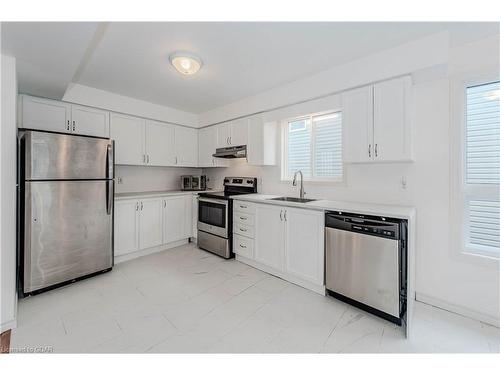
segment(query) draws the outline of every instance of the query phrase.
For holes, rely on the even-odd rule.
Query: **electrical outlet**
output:
[[[123,180],[122,177],[117,177],[117,184],[123,184]]]

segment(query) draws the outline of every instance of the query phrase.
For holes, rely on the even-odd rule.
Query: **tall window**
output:
[[[466,242],[465,246],[467,252],[500,257],[500,82],[490,82],[484,84],[466,87],[465,137],[464,168],[464,190]]]
[[[301,170],[306,180],[318,180],[341,181],[343,176],[342,153],[342,112],[333,112],[326,114],[307,116],[291,120],[284,124],[282,179],[287,180],[292,178],[295,171]]]

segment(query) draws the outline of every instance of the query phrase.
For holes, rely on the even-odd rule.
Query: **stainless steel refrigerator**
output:
[[[33,294],[111,269],[113,265],[113,244],[114,156],[113,141],[108,139],[26,130],[20,130],[18,142],[19,152],[18,169],[19,191],[19,269],[20,291],[22,295]]]

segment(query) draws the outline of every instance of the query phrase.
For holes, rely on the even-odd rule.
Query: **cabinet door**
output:
[[[20,127],[32,129],[37,129],[58,132],[67,133],[71,132],[70,118],[71,114],[71,105],[63,102],[52,100],[28,96],[21,96],[22,120]]]
[[[285,242],[284,231],[285,226],[283,218],[284,214],[284,207],[262,204],[256,205],[255,226],[255,239],[254,256],[255,260],[268,266],[278,270],[283,271],[284,265],[284,246]]]
[[[196,167],[198,160],[198,138],[196,129],[184,127],[176,126],[175,129],[175,137],[176,163],[175,165],[179,166],[192,167]]]
[[[111,115],[110,137],[115,140],[115,163],[123,165],[144,165],[145,161],[145,147],[144,142],[145,134],[145,120],[143,119],[130,116],[113,113]]]
[[[192,237],[197,238],[197,231],[198,213],[198,196],[193,194],[192,199]]]
[[[323,285],[324,271],[324,216],[323,212],[302,209],[286,208],[286,241],[285,256],[286,272],[319,285]]]
[[[145,149],[146,157],[146,164],[154,166],[170,166],[175,165],[175,159],[174,138],[175,140],[174,131],[174,127],[171,125],[154,121],[146,121],[146,145]]]
[[[217,148],[226,147],[230,146],[229,140],[230,136],[230,124],[228,123],[224,123],[222,124],[216,125],[217,131]]]
[[[139,229],[140,227],[139,235],[140,249],[144,249],[161,245],[162,243],[163,226],[162,219],[163,209],[162,204],[163,202],[161,198],[150,198],[148,199],[144,199],[140,201],[140,212]]]
[[[114,255],[117,256],[128,254],[139,250],[139,226],[138,228],[139,218],[138,214],[139,212],[139,202],[136,200],[120,200],[115,202],[114,211]]]
[[[374,159],[380,161],[401,161],[411,159],[410,150],[410,135],[409,100],[411,85],[411,80],[409,76],[397,79],[391,80],[379,83],[374,86]]]
[[[183,239],[185,232],[185,222],[184,218],[185,202],[184,196],[176,196],[172,197],[163,198],[163,243],[169,243]]]
[[[72,132],[77,134],[94,136],[106,138],[110,138],[109,119],[109,112],[89,107],[76,105],[72,105],[71,108]]]
[[[276,165],[276,157],[278,125],[276,122],[264,122],[261,115],[257,115],[249,118],[248,129],[247,156],[247,162],[251,165]]]
[[[231,146],[247,145],[248,141],[248,121],[247,117],[242,119],[237,120],[230,122],[230,137],[229,142]]]
[[[183,238],[189,238],[193,236],[192,224],[193,212],[193,207],[192,196],[190,195],[185,195],[184,197],[183,195],[184,205],[184,209],[181,216],[180,217],[184,219],[183,234]]]
[[[348,91],[342,94],[343,114],[343,121],[344,145],[343,158],[345,162],[366,162],[372,160],[374,153],[372,141],[373,141],[373,86],[368,86]]]
[[[211,126],[199,130],[198,137],[199,150],[198,159],[198,167],[212,167],[216,166],[216,162],[214,157],[212,156],[215,152],[217,140],[217,130],[215,126]]]

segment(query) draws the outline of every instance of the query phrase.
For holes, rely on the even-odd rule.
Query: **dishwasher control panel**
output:
[[[325,223],[326,227],[331,227],[349,231],[362,233],[391,239],[398,240],[400,236],[400,229],[399,220],[377,216],[365,215],[334,211],[332,212],[327,212],[325,218]]]

